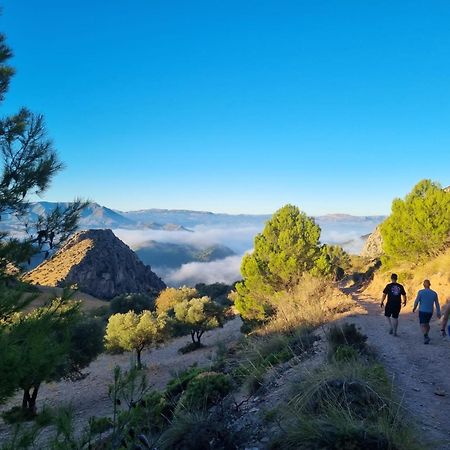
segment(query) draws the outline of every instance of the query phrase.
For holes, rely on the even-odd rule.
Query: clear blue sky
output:
[[[15,54],[12,64],[18,70],[1,111],[3,115],[23,105],[46,115],[49,132],[68,168],[56,178],[45,199],[70,200],[79,194],[112,208],[131,209],[156,207],[197,209],[230,212],[271,212],[290,201],[311,214],[342,212],[357,214],[388,213],[393,196],[403,196],[419,179],[430,178],[450,185],[450,1],[340,1],[266,1],[76,0],[4,0],[0,26]]]

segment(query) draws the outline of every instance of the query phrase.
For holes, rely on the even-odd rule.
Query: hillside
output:
[[[164,289],[165,285],[151,270],[149,266],[145,266],[130,248],[116,237],[111,230],[89,230],[76,233],[57,253],[24,276],[25,281],[37,285],[62,287],[76,285],[82,291],[102,299],[109,299],[124,293],[137,292],[146,292],[155,294]]]
[[[422,283],[424,279],[430,279],[433,289],[438,293],[441,303],[445,303],[446,299],[450,299],[450,270],[450,248],[438,256],[421,265],[416,265],[409,263],[405,263],[383,270],[376,272],[372,281],[365,290],[365,294],[370,295],[376,298],[381,298],[381,294],[384,287],[389,281],[390,274],[395,271],[399,276],[399,282],[404,284],[409,298],[406,310],[408,311],[412,310],[413,303],[418,290],[422,288]]]
[[[201,248],[186,244],[164,243],[153,241],[147,241],[134,250],[143,263],[154,267],[163,268],[177,268],[184,264],[192,262],[208,262],[222,259],[235,254],[230,248],[222,245],[217,245]]]

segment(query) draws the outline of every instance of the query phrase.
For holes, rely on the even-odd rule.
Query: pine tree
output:
[[[383,242],[383,250],[388,260],[395,261],[401,261],[416,262],[437,254],[449,244],[450,230],[450,194],[444,191],[439,183],[428,180],[421,180],[404,199],[395,199],[392,204],[392,213],[382,224],[380,229]]]

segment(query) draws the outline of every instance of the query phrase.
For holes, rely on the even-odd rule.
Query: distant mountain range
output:
[[[232,225],[241,227],[246,225],[251,226],[262,224],[269,219],[272,215],[229,214],[187,210],[149,209],[134,211],[124,211],[114,210],[95,203],[90,203],[81,213],[79,229],[103,229],[107,228],[114,229],[120,228],[127,229],[146,229],[172,231],[190,231],[189,229],[200,225],[207,226],[223,226]],[[385,216],[356,216],[345,214],[329,214],[315,217],[318,223],[331,222],[335,223],[352,222],[358,223],[369,222],[380,223]],[[28,220],[34,221],[41,214],[48,213],[55,208],[57,204],[64,206],[69,203],[42,202],[31,203]],[[10,214],[3,214],[0,223],[0,229],[19,231],[22,225],[22,221]]]

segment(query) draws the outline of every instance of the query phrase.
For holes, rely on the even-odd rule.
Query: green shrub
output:
[[[130,430],[133,435],[142,434],[151,434],[161,432],[168,423],[172,416],[172,409],[168,401],[163,394],[157,391],[153,391],[146,395],[132,408],[128,411],[124,411],[120,414],[119,421],[119,426],[123,425],[126,434],[130,434]]]
[[[112,428],[113,424],[111,418],[107,417],[91,417],[89,420],[89,430],[92,435],[97,435],[102,434]]]
[[[179,373],[175,377],[170,380],[166,387],[166,391],[165,391],[167,398],[172,399],[176,398],[184,392],[188,385],[190,381],[200,374],[206,370],[194,366],[189,368],[184,371]]]
[[[182,354],[186,354],[197,350],[204,347],[204,345],[200,342],[190,342],[179,349],[178,352]]]
[[[354,359],[350,361],[343,361],[339,364],[329,364],[312,373],[292,386],[291,399],[287,408],[279,412],[284,419],[283,433],[272,442],[270,448],[297,449],[343,449],[385,449],[414,450],[418,448],[415,430],[407,423],[403,409],[393,394],[383,367],[378,364],[369,364],[362,360]],[[352,355],[358,357],[359,353],[353,347],[347,347]],[[341,346],[338,353],[343,351]]]
[[[188,411],[205,409],[217,403],[225,397],[231,391],[231,381],[228,375],[215,372],[203,372],[190,381],[187,386],[178,403],[177,410],[182,411],[185,407]]]
[[[339,363],[342,362],[347,362],[354,361],[358,360],[359,355],[358,351],[354,348],[347,345],[340,345],[335,348],[335,350],[333,356],[334,357],[334,361]]]
[[[145,310],[154,310],[155,306],[155,299],[150,296],[142,294],[124,294],[113,298],[110,302],[110,310],[111,314],[115,314],[119,313],[123,314],[129,311],[133,311],[138,314]]]
[[[160,441],[160,446],[161,450],[172,450],[176,449],[189,450],[229,450],[237,448],[237,436],[225,426],[225,422],[222,418],[218,418],[200,411],[194,412],[185,412],[181,415],[175,417],[169,428],[162,434]]]
[[[336,325],[331,327],[327,335],[327,337],[329,344],[329,357],[333,358],[338,348],[343,347],[351,347],[356,351],[362,353],[367,353],[368,350],[366,342],[368,337],[364,335],[356,328],[355,324],[344,323],[344,324],[340,326]]]
[[[34,420],[38,416],[33,412],[28,409],[24,409],[18,406],[16,406],[2,413],[2,417],[5,422],[11,424],[25,422]]]

